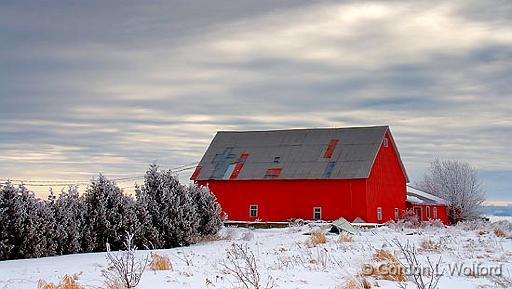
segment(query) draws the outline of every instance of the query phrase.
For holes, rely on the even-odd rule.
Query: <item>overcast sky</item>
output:
[[[411,179],[417,181],[434,158],[465,160],[479,169],[490,200],[512,200],[512,85],[512,1],[395,1],[371,2],[243,0],[231,1],[4,1],[0,5],[0,178],[32,180],[87,180],[100,172],[112,177],[129,177],[143,174],[149,163],[156,160],[164,169],[197,162],[217,130],[237,130],[390,125]],[[133,185],[133,180],[119,185],[127,188]],[[186,180],[190,173],[181,173],[181,179]]]

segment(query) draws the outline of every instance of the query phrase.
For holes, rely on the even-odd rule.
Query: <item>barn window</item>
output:
[[[382,219],[382,209],[383,208],[379,207],[377,209],[377,220],[381,221]]]
[[[274,159],[274,163],[279,163],[280,161],[280,156],[275,156]]]
[[[258,205],[250,205],[250,217],[257,217],[258,215]]]
[[[433,207],[433,218],[436,219],[438,218],[437,209],[437,207]]]
[[[321,220],[322,218],[322,208],[320,207],[314,207],[313,210],[313,214],[314,220]]]
[[[383,145],[384,147],[388,147],[388,139],[386,136],[383,141]]]
[[[395,220],[398,220],[399,218],[399,210],[400,209],[396,208],[394,210],[394,216]]]
[[[428,205],[426,208],[426,218],[429,219],[430,219],[430,208]]]

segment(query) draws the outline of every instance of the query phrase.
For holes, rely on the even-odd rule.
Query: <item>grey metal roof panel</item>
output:
[[[275,167],[283,168],[279,179],[319,179],[323,178],[338,179],[344,179],[367,178],[383,138],[388,129],[387,125],[376,127],[337,128],[317,129],[303,129],[268,131],[218,132],[200,162],[201,170],[195,180],[208,180],[215,176],[224,175],[219,172],[214,174],[219,161],[224,162],[221,169],[227,169],[226,162],[236,162],[242,153],[248,153],[249,155],[237,178],[241,180],[254,179],[264,179],[267,169]],[[323,158],[331,140],[337,139],[338,141],[331,158]],[[326,170],[331,170],[329,176],[324,175],[329,162],[337,162]],[[280,156],[279,163],[274,163],[274,157]]]

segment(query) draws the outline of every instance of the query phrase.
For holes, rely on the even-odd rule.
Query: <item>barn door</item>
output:
[[[422,208],[420,207],[414,207],[414,212],[418,218],[418,220],[422,221]]]

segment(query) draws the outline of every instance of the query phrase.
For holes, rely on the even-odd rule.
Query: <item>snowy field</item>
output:
[[[222,231],[224,238],[220,240],[204,242],[188,247],[153,251],[170,257],[174,269],[166,271],[158,271],[146,270],[138,287],[142,289],[165,288],[242,288],[235,278],[224,270],[222,264],[226,262],[226,249],[233,244],[247,244],[248,248],[256,256],[257,266],[263,285],[272,280],[273,288],[342,288],[348,279],[361,273],[364,264],[378,265],[374,257],[375,250],[384,248],[402,258],[394,240],[399,240],[404,244],[409,241],[417,247],[420,263],[426,265],[426,257],[436,260],[441,257],[441,271],[445,270],[439,282],[439,288],[457,289],[455,288],[501,288],[489,276],[463,276],[450,276],[448,271],[455,266],[486,268],[501,268],[503,274],[508,277],[512,269],[512,240],[501,237],[477,227],[459,226],[445,228],[401,229],[384,227],[362,230],[350,240],[340,240],[339,235],[327,234],[327,243],[314,246],[307,245],[309,226],[291,228],[250,230],[241,228],[226,228]],[[77,274],[79,284],[87,288],[105,288],[102,273],[107,263],[104,253],[86,254],[0,262],[0,288],[37,288],[37,280],[42,279],[48,282],[57,282],[66,274]],[[372,277],[367,277],[373,288],[399,288],[399,283]],[[421,248],[427,242],[433,246]],[[411,282],[406,288],[416,288]],[[150,251],[139,251],[142,256]]]

